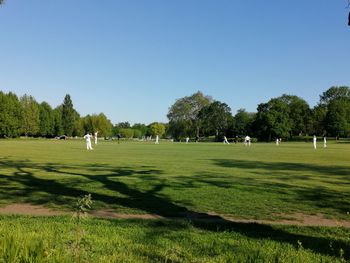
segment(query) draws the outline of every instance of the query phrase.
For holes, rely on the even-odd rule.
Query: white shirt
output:
[[[86,139],[86,142],[90,142],[90,140],[92,136],[93,135],[87,134],[82,138]]]

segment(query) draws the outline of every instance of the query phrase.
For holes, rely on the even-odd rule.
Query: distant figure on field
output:
[[[245,147],[246,146],[250,146],[251,144],[251,138],[247,135],[244,140]]]
[[[156,137],[155,144],[159,144],[159,136],[157,134]]]
[[[316,135],[314,135],[313,140],[313,148],[316,149],[317,149],[317,145],[316,142],[317,140]]]
[[[282,140],[283,139],[279,138],[279,144],[281,144]]]
[[[279,143],[279,138],[276,138],[276,144],[278,147]]]
[[[223,143],[226,144],[230,144],[227,139],[225,135],[224,138],[224,139]]]
[[[325,135],[323,139],[324,139],[324,145],[323,143],[324,148],[327,148],[327,140]]]
[[[97,130],[94,134],[94,143],[96,146],[97,142],[98,132]]]
[[[189,141],[189,137],[186,137],[186,145]]]
[[[91,145],[91,138],[93,137],[89,132],[83,137],[86,141],[86,146],[87,150],[93,150],[92,146]]]

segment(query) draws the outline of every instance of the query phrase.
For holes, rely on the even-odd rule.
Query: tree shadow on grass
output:
[[[165,187],[172,187],[161,180],[149,190],[143,191],[131,187],[120,179],[130,177],[161,175],[162,171],[145,166],[137,168],[123,167],[113,167],[99,164],[74,166],[54,164],[36,164],[28,160],[18,161],[7,159],[0,159],[0,169],[15,170],[11,175],[0,174],[0,188],[7,189],[7,193],[0,193],[0,197],[15,202],[18,194],[25,196],[27,201],[32,203],[45,204],[48,200],[57,204],[73,200],[78,196],[91,193],[94,200],[100,201],[110,205],[118,205],[141,210],[147,213],[157,214],[163,217],[171,219],[180,217],[188,220],[194,228],[215,232],[235,232],[250,238],[258,240],[265,239],[290,244],[297,247],[298,241],[302,242],[303,247],[323,255],[338,256],[340,247],[344,250],[346,259],[350,258],[349,246],[347,242],[328,237],[318,237],[292,233],[281,228],[263,224],[247,223],[238,223],[230,221],[221,217],[190,210],[184,206],[175,203],[159,193]],[[116,194],[120,194],[124,197],[115,196],[97,192],[82,190],[83,184],[90,181],[99,183],[104,188]],[[73,176],[73,183],[69,184],[60,181],[60,175]],[[57,179],[45,179],[42,174],[47,174],[51,176],[57,176]],[[43,193],[46,195],[42,197],[38,193]],[[77,180],[80,178],[85,180]]]
[[[253,161],[233,159],[213,159],[211,160],[215,165],[228,168],[253,169],[260,169],[270,171],[278,171],[282,173],[286,171],[289,175],[291,171],[298,172],[308,172],[326,175],[333,176],[337,179],[343,179],[345,184],[350,182],[350,167],[338,166],[327,166],[311,164],[300,163],[272,162],[265,162],[253,160]]]

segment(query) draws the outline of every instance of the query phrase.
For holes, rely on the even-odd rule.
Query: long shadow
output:
[[[343,179],[347,182],[350,182],[350,166],[346,167],[342,166],[324,166],[312,164],[283,162],[271,162],[253,161],[233,159],[213,159],[209,161],[212,161],[216,165],[223,167],[230,168],[253,169],[262,169],[270,171],[288,171],[309,172],[327,175],[334,176],[338,179]]]
[[[154,213],[169,219],[180,216],[189,220],[194,227],[207,231],[218,232],[236,232],[247,237],[259,240],[264,239],[287,243],[297,247],[298,241],[302,242],[304,248],[309,249],[317,253],[332,256],[339,256],[339,249],[342,248],[346,259],[350,258],[349,244],[347,242],[327,237],[317,237],[291,233],[280,228],[262,224],[242,223],[238,223],[232,222],[221,217],[195,211],[192,211],[185,207],[174,203],[170,199],[160,195],[159,192],[165,187],[172,187],[161,181],[148,191],[142,191],[136,188],[132,188],[120,180],[124,177],[133,177],[157,174],[161,174],[161,171],[144,167],[138,170],[137,169],[112,167],[98,164],[86,166],[64,166],[52,164],[36,164],[29,161],[14,161],[7,159],[0,160],[0,169],[7,168],[15,169],[12,175],[0,175],[0,183],[7,183],[7,185],[12,182],[21,186],[16,190],[22,190],[22,194],[34,198],[37,192],[44,192],[48,195],[53,196],[60,196],[72,198],[84,194],[88,192],[59,182],[59,175],[70,175],[83,178],[95,182],[99,182],[105,188],[116,194],[121,194],[127,197],[119,198],[99,193],[90,192],[95,200],[99,200],[108,204],[116,204],[145,211],[148,213]],[[50,180],[39,178],[35,173],[47,173],[57,175],[57,180],[50,179]],[[44,203],[45,197],[36,201]],[[78,185],[84,183],[84,180],[81,182],[76,181]],[[68,169],[72,171],[62,171]],[[83,170],[87,172],[80,172]]]

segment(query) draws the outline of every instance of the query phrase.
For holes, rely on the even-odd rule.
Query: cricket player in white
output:
[[[323,144],[324,148],[327,148],[327,140],[325,135],[324,137],[324,146]]]
[[[97,142],[98,132],[97,130],[94,134],[94,143],[96,146]]]
[[[251,138],[247,135],[244,140],[245,147],[246,146],[250,146],[251,144]]]
[[[189,137],[186,137],[186,145],[189,141]]]
[[[226,144],[230,144],[227,139],[225,135],[224,138],[224,139],[223,143]]]
[[[156,137],[155,144],[159,144],[159,136],[157,134]]]
[[[91,145],[91,139],[93,136],[88,133],[82,138],[86,139],[86,144],[87,150],[93,150],[92,146]]]
[[[316,135],[314,135],[313,140],[313,148],[316,149],[317,147],[316,141],[317,141]]]

